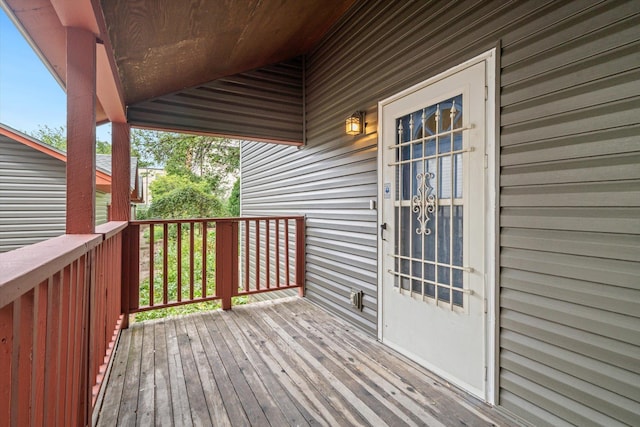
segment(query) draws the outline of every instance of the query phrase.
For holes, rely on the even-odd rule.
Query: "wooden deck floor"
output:
[[[122,334],[98,419],[99,426],[165,425],[170,426],[248,425],[257,426],[315,425],[344,426],[350,425],[395,426],[405,425],[456,426],[511,425],[508,421],[493,410],[465,395],[376,341],[303,299],[290,298],[282,300],[239,306],[228,312],[216,311],[134,324]]]

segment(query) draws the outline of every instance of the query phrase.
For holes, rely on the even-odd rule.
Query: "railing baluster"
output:
[[[0,351],[0,367],[5,374],[0,376],[0,419],[4,419],[7,424],[10,422],[12,413],[12,402],[11,395],[13,380],[14,365],[18,362],[13,359],[14,338],[13,334],[14,328],[14,311],[16,303],[14,302],[0,308],[0,337],[2,340],[2,351]]]
[[[164,223],[163,226],[163,272],[162,270],[163,278],[163,303],[166,304],[168,303],[168,257],[169,253],[168,248],[168,223]]]
[[[207,293],[207,279],[206,275],[207,269],[206,271],[207,265],[207,221],[203,221],[201,226],[202,230],[202,293],[201,297],[206,299]]]
[[[56,410],[58,406],[60,377],[59,372],[60,354],[61,314],[61,296],[62,288],[61,273],[59,272],[52,276],[49,281],[47,324],[46,333],[46,353],[44,362],[47,368],[45,372],[44,386],[46,391],[45,396],[44,418],[55,425],[56,417]]]
[[[276,218],[276,237],[275,241],[276,255],[276,288],[280,288],[280,220]]]
[[[190,222],[190,243],[189,256],[190,272],[190,276],[189,274],[190,280],[189,299],[192,300],[194,299],[194,246],[195,248],[194,239],[194,234],[195,222]]]
[[[285,218],[284,222],[285,228],[285,256],[286,261],[285,265],[286,281],[286,286],[290,286],[290,263],[289,240],[289,220]]]
[[[177,270],[177,301],[180,302],[182,301],[182,223],[178,222],[177,225]]]
[[[298,287],[300,297],[304,296],[305,276],[305,222],[304,218],[298,218],[296,221],[296,254],[295,258],[296,274],[295,282]]]
[[[162,284],[163,296],[160,301],[155,294],[154,277],[150,277],[149,306],[131,308],[132,313],[204,301],[209,301],[222,298],[223,292],[218,281],[217,272],[227,268],[229,263],[218,263],[217,249],[227,252],[233,258],[244,256],[241,273],[236,271],[231,296],[246,295],[304,286],[304,217],[262,217],[227,219],[172,220],[133,221],[130,226],[149,225],[149,244],[155,246],[155,227],[163,226],[163,236]],[[189,224],[189,276],[189,297],[183,294],[183,275],[186,264],[183,260],[184,229],[183,224]],[[222,250],[219,245],[220,230],[225,229],[226,224],[233,224],[236,235],[233,239],[229,239]],[[173,224],[176,228],[176,246],[176,259],[169,255],[169,239]],[[209,223],[214,223],[216,240],[215,244],[216,252],[212,255],[209,246]],[[216,279],[208,276],[209,257],[216,256]],[[150,250],[150,276],[154,273],[155,251]],[[168,274],[171,268],[177,268],[177,276],[174,284]],[[174,298],[169,290],[175,284],[178,295]],[[198,255],[202,256],[201,264],[197,265],[194,258]],[[196,243],[197,232],[200,232],[202,241]],[[239,245],[243,245],[242,253],[237,252]],[[238,279],[239,273],[244,275],[241,283]],[[199,268],[200,279],[196,274],[196,268]],[[231,251],[228,245],[237,245]],[[195,292],[198,285],[201,292]],[[244,232],[244,242],[240,242]],[[236,258],[235,263],[240,264]]]
[[[256,290],[261,290],[260,281],[260,223],[258,219],[255,222],[255,249],[256,253],[255,260],[255,278]]]
[[[266,281],[266,288],[269,289],[270,287],[270,249],[270,221],[267,218],[265,228],[265,245],[266,251],[265,249]]]
[[[31,419],[34,425],[44,425],[44,402],[45,392],[44,388],[45,370],[46,328],[48,304],[48,300],[49,280],[46,280],[35,288],[34,303],[35,336],[33,354],[33,363],[34,371],[32,374],[32,414]]]
[[[245,282],[244,289],[245,291],[249,291],[250,281],[250,248],[249,244],[250,240],[250,222],[247,220],[244,221],[245,233],[245,252],[244,250],[245,257],[245,261],[244,278]]]
[[[149,224],[149,241],[150,243],[149,260],[149,306],[154,306],[154,250],[155,246],[154,237],[154,224]]]

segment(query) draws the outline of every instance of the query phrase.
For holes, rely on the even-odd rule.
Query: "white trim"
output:
[[[487,97],[485,104],[486,123],[485,150],[487,160],[487,169],[485,175],[485,185],[486,191],[485,204],[485,255],[485,269],[487,277],[485,284],[485,296],[487,300],[486,333],[486,354],[487,372],[486,393],[485,398],[488,403],[496,405],[496,394],[495,374],[498,363],[495,350],[496,338],[495,330],[497,311],[495,306],[496,296],[496,273],[495,269],[496,241],[496,205],[498,186],[496,174],[496,123],[495,110],[496,101],[495,97],[496,73],[496,51],[494,47],[485,58]]]
[[[438,81],[446,78],[476,64],[493,58],[494,63],[495,61],[495,48],[477,56],[426,80],[400,92],[379,102],[378,105],[379,114],[382,114],[382,107],[390,103],[394,102],[423,88],[429,86]],[[379,115],[379,124],[380,128],[378,134],[379,145],[381,143],[382,127],[382,122]]]
[[[384,301],[382,297],[382,287],[380,282],[384,276],[382,245],[380,234],[380,226],[382,222],[382,209],[380,209],[383,199],[383,168],[382,153],[384,128],[383,108],[387,105],[476,64],[485,62],[487,94],[485,102],[485,153],[487,157],[487,167],[485,173],[485,185],[486,191],[485,202],[485,297],[487,301],[487,313],[485,317],[485,358],[487,366],[486,383],[484,397],[487,403],[496,405],[496,392],[495,375],[498,361],[495,353],[496,335],[495,331],[496,319],[496,313],[495,298],[496,294],[495,247],[495,237],[496,229],[495,218],[497,187],[496,175],[495,124],[495,93],[496,77],[495,72],[496,48],[490,50],[396,94],[378,102],[378,153],[377,158],[378,200],[377,237],[378,310],[377,322],[378,330],[378,339],[382,341]]]

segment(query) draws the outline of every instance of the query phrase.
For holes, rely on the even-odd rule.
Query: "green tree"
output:
[[[224,216],[224,206],[217,197],[206,193],[194,186],[187,186],[172,191],[159,198],[154,198],[148,212],[148,216],[157,218],[168,219],[203,218]]]
[[[50,127],[47,125],[42,125],[34,132],[30,135],[37,139],[46,144],[63,151],[66,151],[66,130],[64,126],[56,127]]]
[[[62,151],[66,151],[67,144],[66,135],[66,128],[62,126],[52,128],[47,125],[41,125],[31,136],[49,145]],[[96,143],[96,152],[99,154],[111,154],[111,144],[105,141],[97,140]]]
[[[169,175],[159,178],[151,184],[151,190],[154,195],[152,203],[147,213],[147,217],[169,219],[194,218],[220,217],[226,215],[225,207],[218,197],[206,190],[206,184],[194,182],[185,177],[174,175]]]
[[[141,161],[148,164],[163,165],[167,174],[187,177],[191,182],[202,182],[206,184],[207,190],[221,195],[225,193],[225,187],[223,183],[231,176],[237,175],[239,170],[239,141],[222,138],[145,130],[136,130],[132,131],[132,148],[139,154]]]
[[[231,192],[231,194],[228,200],[228,211],[230,216],[235,217],[240,216],[240,177],[235,182]]]

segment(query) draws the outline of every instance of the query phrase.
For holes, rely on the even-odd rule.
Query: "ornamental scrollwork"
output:
[[[417,214],[417,220],[420,226],[416,228],[416,233],[419,235],[428,235],[431,233],[431,229],[426,227],[430,220],[429,215],[435,211],[436,200],[435,195],[429,193],[434,189],[429,185],[428,180],[433,179],[435,174],[427,172],[417,174],[416,178],[418,182],[418,194],[413,196],[411,203],[412,211]]]

